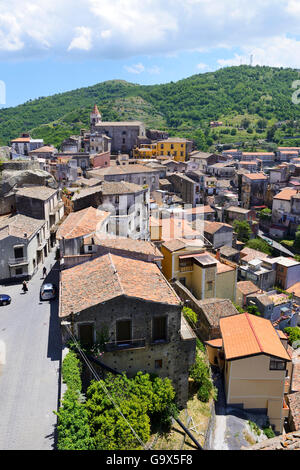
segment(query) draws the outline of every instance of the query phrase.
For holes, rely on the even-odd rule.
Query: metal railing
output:
[[[9,258],[8,263],[10,265],[15,265],[28,263],[28,259],[27,257],[24,257],[20,258]]]
[[[144,338],[142,339],[138,339],[122,341],[117,341],[105,344],[105,351],[108,352],[126,350],[133,349],[137,349],[144,348],[146,345],[146,339]]]

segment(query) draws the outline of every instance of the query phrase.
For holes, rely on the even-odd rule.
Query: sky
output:
[[[176,81],[198,73],[205,73],[230,65],[250,64],[250,57],[253,56],[253,65],[300,68],[300,0],[93,0],[0,0],[0,107],[10,107],[41,96],[46,96],[98,83],[106,80],[121,79],[140,84],[152,84]]]

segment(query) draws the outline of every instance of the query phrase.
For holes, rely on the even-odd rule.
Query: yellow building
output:
[[[227,405],[236,406],[255,412],[261,411],[266,413],[272,426],[276,432],[283,433],[284,419],[288,417],[289,411],[284,395],[288,393],[292,374],[292,362],[287,350],[287,337],[275,329],[269,320],[245,313],[220,319],[221,338],[205,342],[210,363],[219,366],[224,372],[225,390]]]
[[[181,138],[174,137],[163,140],[158,141],[154,143],[148,144],[141,144],[140,147],[133,150],[133,154],[134,158],[139,159],[149,159],[161,156],[167,156],[174,159],[175,161],[182,162],[187,161],[189,154],[192,150],[193,145],[191,141]]]
[[[199,300],[214,298],[227,298],[234,302],[236,297],[237,272],[235,267],[219,261],[210,253],[206,252],[202,240],[174,239],[163,243],[161,247],[161,251],[164,257],[162,261],[162,272],[168,280],[176,280],[188,288],[195,298]]]

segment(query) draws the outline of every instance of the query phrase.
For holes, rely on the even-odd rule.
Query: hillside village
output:
[[[213,152],[200,151],[192,138],[173,137],[165,130],[151,129],[140,121],[103,121],[100,105],[90,110],[90,127],[64,139],[59,149],[25,132],[11,140],[0,167],[0,280],[4,303],[13,313],[15,286],[21,287],[24,280],[29,287],[36,282],[53,287],[52,313],[60,325],[56,331],[66,362],[75,354],[75,366],[81,368],[82,393],[87,395],[86,410],[97,442],[105,442],[106,431],[99,430],[92,418],[92,381],[95,375],[115,391],[108,377],[115,376],[116,381],[136,380],[138,372],[169,381],[174,390],[167,396],[179,413],[170,414],[168,431],[173,437],[175,427],[185,421],[185,411],[191,415],[184,425],[201,448],[218,449],[219,416],[227,416],[222,444],[228,449],[241,449],[271,438],[300,433],[300,417],[300,147],[277,146],[273,151],[246,151],[238,145],[232,148],[216,147]],[[141,427],[140,436],[147,448],[168,448],[161,440],[160,432],[154,432],[150,415],[151,431]],[[63,427],[67,400],[73,400],[83,409],[64,376],[58,423]],[[241,428],[240,441],[233,436],[229,416],[235,416]],[[209,419],[199,428],[201,406],[206,406]],[[213,128],[223,126],[221,121],[212,121],[209,125]],[[128,448],[139,448],[141,443],[129,441]],[[62,433],[58,435],[59,445],[64,448]],[[45,280],[41,283],[40,276],[46,265]],[[299,436],[292,445],[300,447]],[[117,439],[112,449],[119,449]]]

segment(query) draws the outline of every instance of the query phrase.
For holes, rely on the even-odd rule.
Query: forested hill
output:
[[[196,75],[186,79],[161,85],[142,86],[119,80],[104,82],[93,86],[30,101],[13,108],[0,109],[0,145],[7,145],[11,138],[17,137],[21,132],[30,131],[35,138],[43,137],[48,144],[59,145],[65,137],[78,133],[81,127],[88,127],[90,109],[96,102],[103,115],[103,120],[122,120],[139,119],[144,121],[148,127],[169,129],[171,134],[185,130],[192,131],[201,128],[205,129],[210,120],[232,121],[236,115],[252,115],[257,119],[263,118],[269,121],[300,120],[300,105],[293,104],[292,96],[295,91],[292,87],[293,82],[300,79],[298,70],[280,68],[240,66],[223,68],[217,71]]]

